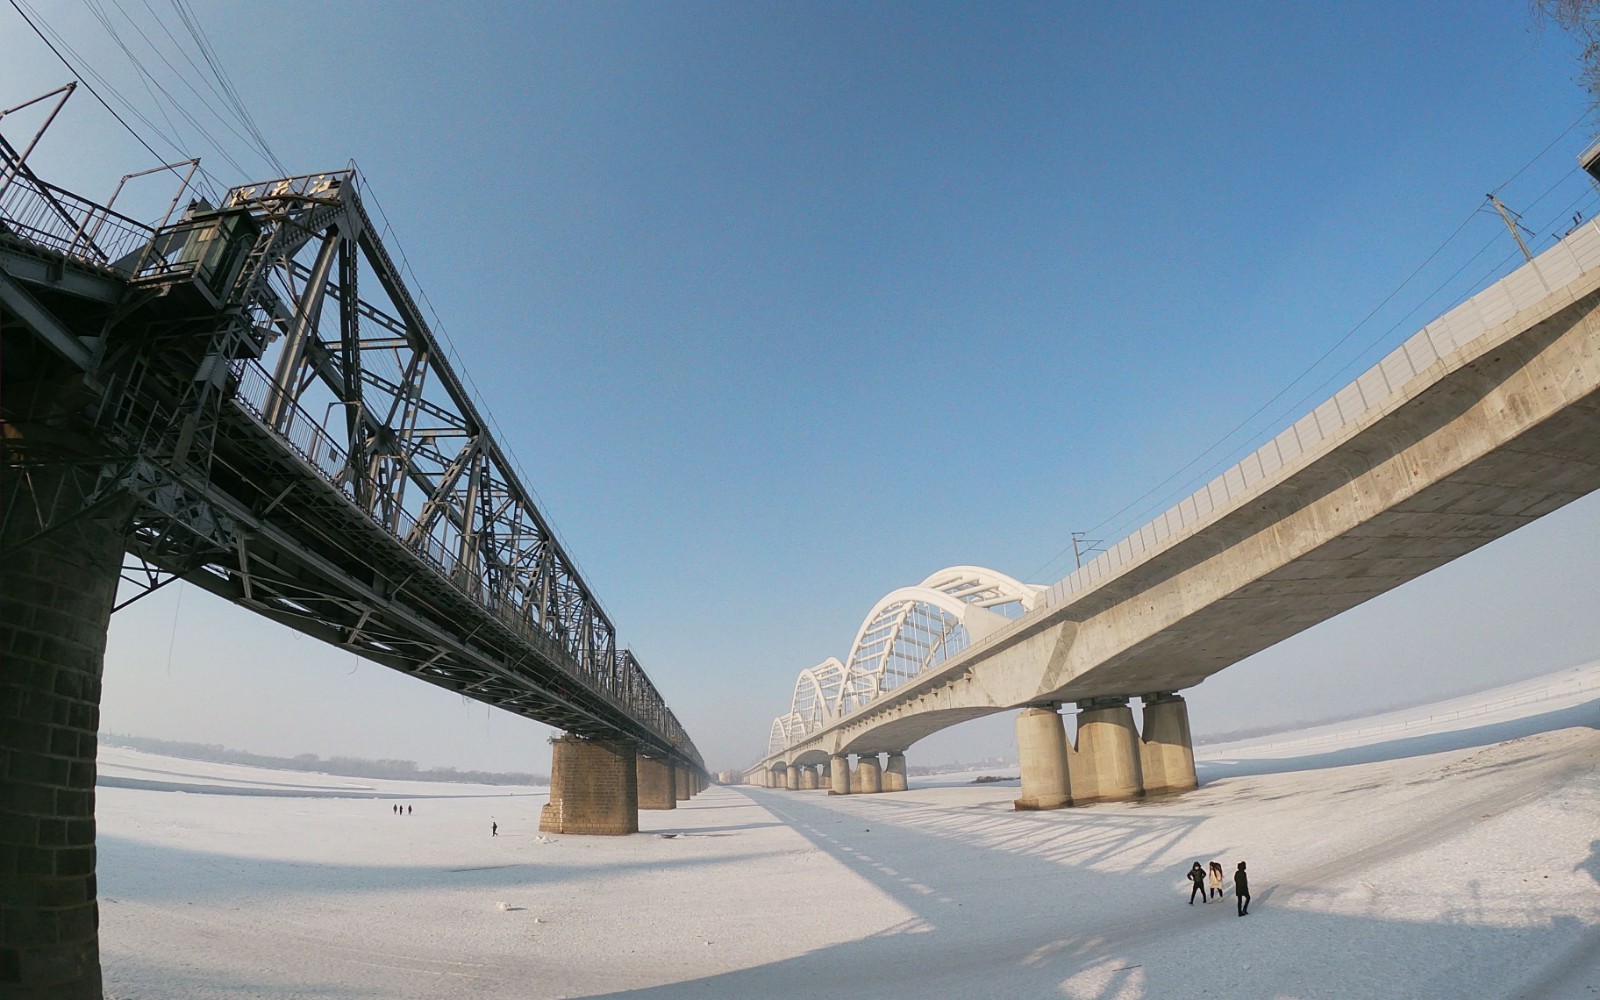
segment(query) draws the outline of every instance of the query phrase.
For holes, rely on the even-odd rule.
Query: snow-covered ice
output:
[[[240,997],[526,998],[531,997],[1062,997],[1084,1000],[1181,997],[1600,998],[1600,663],[1449,704],[1201,750],[1202,788],[1178,798],[1038,813],[1011,812],[1017,782],[960,785],[955,778],[914,780],[910,792],[870,797],[714,787],[674,811],[641,812],[641,835],[622,838],[549,837],[536,831],[543,790],[348,779],[163,758],[106,748],[98,797],[102,950],[108,996],[125,1000]],[[1254,896],[1249,917],[1236,918],[1233,900],[1187,906],[1184,873],[1192,861],[1249,862]]]

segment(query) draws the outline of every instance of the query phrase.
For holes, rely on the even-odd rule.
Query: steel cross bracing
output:
[[[100,454],[67,458],[10,451],[6,463],[26,484],[28,462],[75,462],[89,497],[136,496],[128,530],[136,577],[152,587],[182,577],[272,619],[457,692],[580,735],[633,740],[646,752],[704,767],[698,753],[630,651],[617,647],[614,628],[540,514],[439,345],[367,216],[353,169],[233,187],[219,208],[198,201],[174,224],[153,230],[40,181],[12,157],[12,182],[0,198],[0,321],[34,334],[34,350],[82,373],[103,435]],[[113,249],[86,234],[92,228],[122,241]],[[87,504],[53,514],[59,521],[84,514]]]

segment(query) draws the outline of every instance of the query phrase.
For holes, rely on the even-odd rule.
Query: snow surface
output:
[[[454,998],[1064,997],[1083,1000],[1183,997],[1600,998],[1600,662],[1504,689],[1404,713],[1202,749],[1202,788],[1180,797],[1049,812],[1013,813],[1016,781],[970,786],[958,776],[915,780],[906,794],[849,796],[714,787],[673,811],[641,812],[641,835],[621,838],[549,837],[536,831],[542,790],[353,779],[194,762],[106,748],[98,797],[102,959],[110,998],[353,997]],[[1233,900],[1187,906],[1184,870],[1210,860],[1248,860],[1254,895],[1249,916],[1237,918]]]

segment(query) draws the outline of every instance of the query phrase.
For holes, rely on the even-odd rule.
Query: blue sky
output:
[[[876,598],[948,564],[980,564],[1041,584],[1070,571],[1070,531],[1115,541],[1294,419],[1439,312],[1507,268],[1516,247],[1482,201],[1495,188],[1546,246],[1572,213],[1600,203],[1573,163],[1590,136],[1570,40],[1533,24],[1523,1],[1426,4],[349,4],[195,5],[198,18],[278,157],[297,173],[359,163],[457,355],[597,595],[714,767],[754,759],[800,668],[843,654]],[[471,767],[543,767],[545,732],[258,621],[190,588],[121,612],[107,653],[106,728],[283,752],[351,753]],[[1487,685],[1600,656],[1600,504],[1592,497],[1463,561],[1218,675],[1190,698],[1199,732],[1348,711]],[[225,185],[275,174],[214,118],[202,118],[244,174],[166,107],[86,6],[28,3],[153,124],[134,123],[165,156],[164,130]],[[152,159],[82,92],[39,150],[42,171],[93,196]],[[8,6],[0,5],[0,107],[22,101],[70,76]],[[162,26],[184,39],[168,0],[98,8],[169,91],[188,94],[133,27],[136,23],[187,71]],[[1010,753],[1011,720],[1002,716],[937,735],[911,751],[929,761]]]

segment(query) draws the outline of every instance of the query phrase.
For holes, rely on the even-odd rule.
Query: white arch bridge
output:
[[[778,754],[940,664],[1039,605],[1046,587],[1022,583],[1006,575],[980,567],[958,566],[941,570],[916,585],[897,589],[881,598],[863,620],[845,662],[832,657],[798,674],[789,712],[773,720],[767,753]]]
[[[800,673],[788,712],[774,720],[765,756],[744,774],[754,784],[845,793],[904,789],[905,749],[935,731],[983,715],[1015,709],[1023,785],[1017,808],[1042,808],[1190,789],[1196,784],[1186,705],[1178,694],[1233,663],[1421,575],[1600,487],[1600,226],[1590,221],[1516,271],[1441,316],[1257,451],[1074,573],[1044,589],[977,567],[952,567],[885,596],[866,616],[845,660],[829,659]],[[1076,741],[1067,741],[1059,708],[1078,704]],[[1129,702],[1143,701],[1143,727],[1136,728]]]

